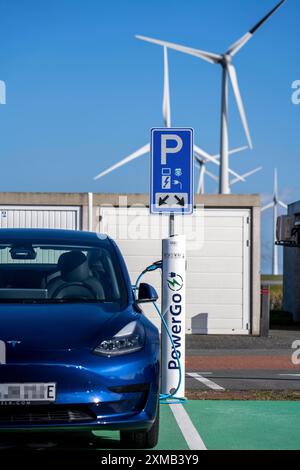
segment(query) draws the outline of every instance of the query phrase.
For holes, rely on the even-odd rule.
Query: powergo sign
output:
[[[178,236],[163,240],[163,277],[162,279],[163,311],[164,318],[173,341],[171,342],[163,327],[162,329],[162,393],[167,394],[171,393],[178,388],[180,374],[181,376],[181,382],[176,394],[177,397],[184,397],[185,383],[185,296],[186,288],[185,284],[186,280],[185,271],[185,236]]]
[[[151,130],[151,166],[150,170],[151,176],[150,189],[150,211],[154,214],[160,213],[171,214],[192,214],[193,210],[193,129],[171,128],[156,128]]]

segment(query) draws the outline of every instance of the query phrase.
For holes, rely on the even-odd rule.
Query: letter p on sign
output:
[[[6,346],[5,342],[0,340],[0,365],[2,364],[6,364]]]
[[[166,134],[161,136],[161,165],[166,165],[167,163],[167,154],[175,154],[181,151],[183,146],[183,142],[179,135],[171,134]],[[176,146],[168,147],[168,142],[176,142]]]

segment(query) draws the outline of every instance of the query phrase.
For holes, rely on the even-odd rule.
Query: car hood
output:
[[[95,347],[101,340],[113,335],[136,316],[131,306],[120,312],[111,304],[103,304],[75,303],[68,304],[0,304],[0,340],[4,341],[9,344],[9,348],[15,348],[19,351],[42,350],[59,350],[89,348]]]

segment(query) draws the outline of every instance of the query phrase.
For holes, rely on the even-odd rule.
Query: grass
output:
[[[300,401],[300,391],[273,391],[259,390],[237,391],[221,391],[223,392],[215,391],[200,391],[190,390],[186,392],[186,397],[190,400],[213,400],[217,401],[221,400],[228,401],[228,400],[233,401]]]
[[[277,275],[279,276],[271,275],[261,275],[261,278],[262,282],[266,282],[270,281],[274,282],[275,281],[279,281],[283,282],[283,275]]]
[[[283,276],[263,275],[261,277],[261,281],[264,283],[278,281],[281,283],[279,284],[271,284],[270,286],[271,304],[271,311],[274,312],[283,312]]]

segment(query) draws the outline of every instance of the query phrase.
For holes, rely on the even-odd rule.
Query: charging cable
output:
[[[175,354],[176,359],[178,363],[179,369],[179,377],[178,384],[176,388],[172,393],[166,394],[160,394],[160,403],[165,404],[174,404],[179,403],[186,402],[185,398],[175,397],[181,385],[182,379],[182,371],[180,362],[180,358],[178,352],[174,343],[172,335],[164,318],[164,316],[161,312],[156,302],[152,301],[153,304],[161,320],[170,341]],[[157,261],[151,265],[146,268],[138,277],[133,289],[135,292],[138,290],[140,282],[143,276],[147,273],[156,271],[158,269],[162,269],[162,261]]]

